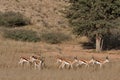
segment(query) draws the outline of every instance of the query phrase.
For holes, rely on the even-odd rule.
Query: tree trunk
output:
[[[103,43],[103,39],[99,36],[97,34],[96,39],[96,52],[101,52],[102,51]]]

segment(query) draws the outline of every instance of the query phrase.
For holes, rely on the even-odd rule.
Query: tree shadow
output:
[[[82,47],[85,49],[95,49],[95,44],[91,42],[86,42],[88,43],[82,43]]]
[[[103,42],[103,46],[102,50],[112,50],[110,49],[120,50],[120,39],[116,38],[117,39],[110,39],[106,38],[106,40],[105,38]],[[95,49],[96,45],[95,47],[95,41],[91,42],[83,43],[81,43],[83,48],[86,49]]]

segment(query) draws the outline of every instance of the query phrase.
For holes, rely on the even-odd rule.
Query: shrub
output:
[[[70,38],[71,37],[62,33],[50,32],[47,33],[43,33],[41,37],[43,41],[47,42],[48,43],[54,44],[61,43],[63,41],[69,40]]]
[[[4,13],[0,12],[0,26],[11,27],[19,27],[24,26],[30,24],[30,20],[26,17],[19,13],[13,12],[9,11],[11,12],[6,12]]]
[[[36,42],[40,41],[40,37],[38,36],[36,32],[30,30],[26,30],[18,29],[20,30],[13,29],[15,30],[6,30],[4,31],[4,35],[2,35],[6,38],[8,38],[20,41],[34,42]]]

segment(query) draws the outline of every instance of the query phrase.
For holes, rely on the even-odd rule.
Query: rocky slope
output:
[[[0,0],[0,11],[3,12],[8,11],[12,11],[19,12],[30,18],[31,22],[36,25],[38,26],[45,27],[67,27],[67,22],[65,18],[64,18],[62,13],[61,12],[65,10],[64,6],[65,7],[69,5],[68,0]]]

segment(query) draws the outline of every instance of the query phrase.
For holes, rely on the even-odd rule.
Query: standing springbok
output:
[[[33,63],[35,60],[39,60],[40,58],[40,56],[37,56],[33,55],[31,56],[30,57],[30,61]]]
[[[26,63],[28,67],[30,64],[30,58],[28,57],[21,56],[20,59],[21,60],[17,63],[20,64],[22,66]]]
[[[43,69],[44,61],[43,59],[37,59],[34,61],[34,65],[35,69],[40,69],[38,70]]]
[[[36,56],[34,55],[30,57],[30,59],[33,64],[35,69],[40,69],[38,70],[43,69],[43,68],[45,65],[44,61],[45,63],[45,58],[40,56]]]
[[[80,66],[81,65],[85,65],[85,67],[89,67],[89,64],[94,63],[94,60],[92,58],[91,60],[79,59],[76,57],[77,62],[78,61],[76,65],[76,67]]]
[[[21,55],[20,60],[18,63],[22,66],[25,64],[27,64],[27,66],[31,66],[29,65],[33,64],[34,61],[40,58],[37,56],[29,56],[31,57],[26,56],[22,56]]]
[[[100,65],[100,69],[104,64],[109,62],[109,60],[108,55],[105,60],[100,60],[93,58],[94,60],[94,64],[99,64]]]
[[[60,64],[59,69],[62,68],[62,70],[65,66],[66,65],[69,69],[72,68],[73,70],[73,63],[74,65],[77,61],[78,63],[77,59],[74,58],[73,62],[72,60],[64,59],[59,59],[59,62],[61,62],[61,66]]]

